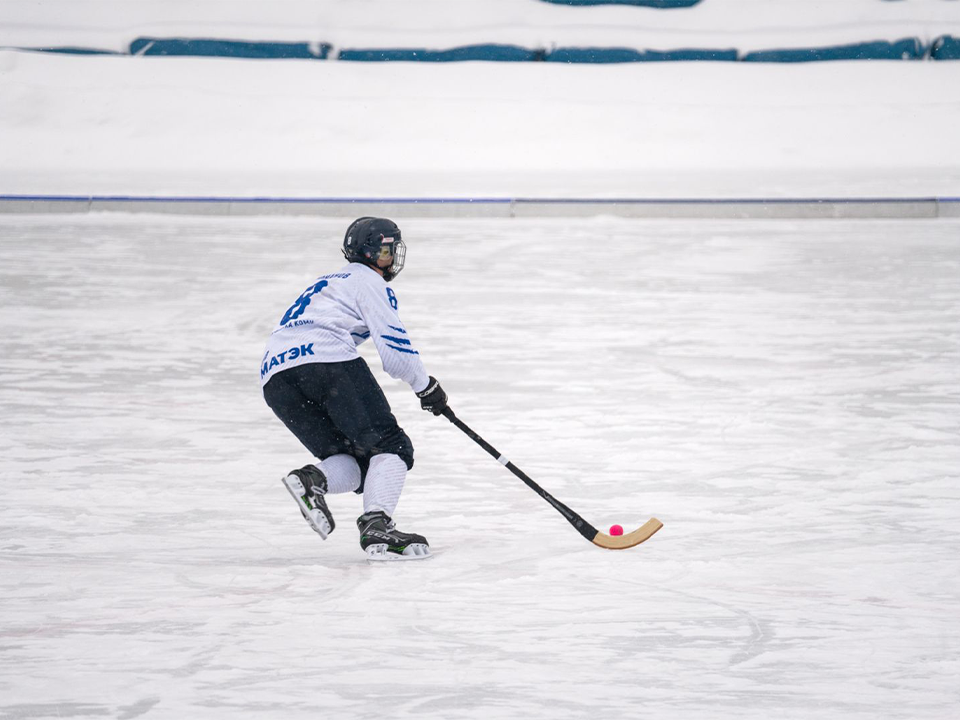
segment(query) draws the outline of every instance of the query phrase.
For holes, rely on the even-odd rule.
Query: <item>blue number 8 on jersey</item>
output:
[[[286,312],[280,322],[280,325],[284,325],[289,322],[298,318],[306,309],[310,303],[313,295],[322,291],[322,289],[328,285],[328,281],[322,280],[306,289],[297,300]]]

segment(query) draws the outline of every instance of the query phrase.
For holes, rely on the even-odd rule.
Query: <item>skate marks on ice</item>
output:
[[[960,226],[955,222],[676,222],[609,219],[548,221],[411,220],[401,225],[411,244],[406,269],[395,285],[404,319],[431,372],[442,380],[460,416],[545,488],[597,527],[635,527],[654,514],[666,524],[650,541],[626,553],[606,553],[586,542],[531,491],[445,422],[421,412],[409,389],[385,379],[375,358],[364,352],[416,447],[417,459],[398,509],[400,520],[426,535],[438,557],[430,563],[368,564],[352,524],[363,508],[353,494],[329,498],[338,527],[324,543],[307,527],[275,478],[308,460],[259,399],[257,368],[272,309],[290,302],[319,270],[339,266],[337,243],[348,220],[64,216],[0,218],[0,331],[5,339],[0,397],[0,717],[315,716],[319,702],[330,718],[578,718],[629,711],[675,718],[807,718],[810,706],[834,718],[943,718],[956,706],[960,654],[957,511],[960,458]],[[370,642],[395,665],[417,672],[370,677]],[[322,682],[290,683],[291,668]]]

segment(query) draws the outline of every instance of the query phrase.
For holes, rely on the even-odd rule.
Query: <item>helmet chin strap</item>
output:
[[[380,267],[374,259],[367,259],[366,265],[379,272],[386,282],[390,282],[396,275],[392,272],[392,264],[386,268]]]

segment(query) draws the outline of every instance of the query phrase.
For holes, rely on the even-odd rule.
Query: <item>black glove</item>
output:
[[[422,391],[415,394],[420,398],[422,410],[432,412],[435,416],[439,416],[447,406],[447,395],[441,387],[439,383],[434,377],[430,376],[427,387]]]

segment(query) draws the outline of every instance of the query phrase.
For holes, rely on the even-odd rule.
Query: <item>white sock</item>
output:
[[[371,459],[364,486],[364,513],[380,510],[392,517],[399,500],[407,471],[406,465],[400,457],[394,454],[378,454]]]
[[[353,492],[360,486],[361,474],[358,463],[351,455],[339,454],[323,459],[317,466],[326,476],[328,485],[328,494],[335,494]]]

